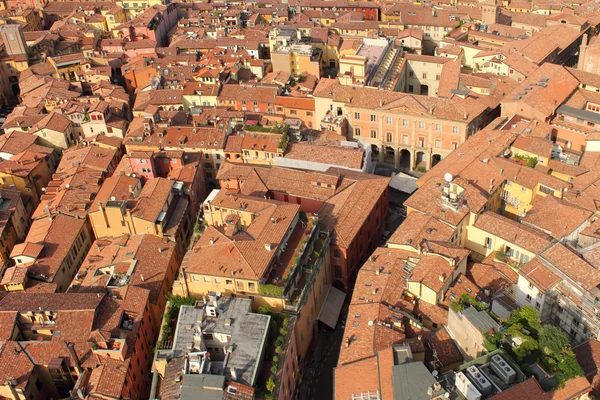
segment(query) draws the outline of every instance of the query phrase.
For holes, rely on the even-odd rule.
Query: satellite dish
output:
[[[372,326],[373,325],[373,321],[371,320],[368,321],[368,326]]]
[[[445,173],[444,176],[445,181],[449,183],[453,180],[453,176],[449,173]]]
[[[438,375],[439,374],[437,370],[433,370],[435,371],[431,371],[433,372],[431,373],[433,377],[437,377]]]

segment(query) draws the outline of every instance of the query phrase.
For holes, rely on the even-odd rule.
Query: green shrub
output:
[[[501,250],[496,250],[494,254],[494,258],[496,261],[505,262],[506,257],[505,256],[504,252]]]
[[[270,306],[266,305],[261,305],[263,306],[258,307],[258,313],[260,314],[271,315],[272,313],[272,309]]]
[[[275,383],[275,377],[272,375],[271,375],[268,380],[266,384],[266,387],[268,391],[272,393],[275,388],[276,384]]]
[[[263,296],[278,297],[283,297],[285,288],[283,286],[279,286],[271,284],[259,284],[259,294]]]

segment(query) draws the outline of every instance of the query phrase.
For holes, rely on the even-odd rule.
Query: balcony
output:
[[[318,218],[311,216],[305,221],[299,220],[286,243],[281,246],[286,249],[280,254],[279,261],[273,269],[266,280],[267,284],[272,284],[280,286],[285,286],[288,281],[298,267],[302,259],[304,259],[305,251],[308,245],[312,235],[317,225]]]
[[[309,258],[312,250],[316,235],[318,224],[318,216],[309,216],[304,220],[300,219],[288,239],[286,244],[281,247],[285,249],[280,255],[278,260],[263,283],[259,288],[260,295],[275,297],[287,297],[292,287],[296,286],[298,280],[303,266]]]
[[[496,261],[504,263],[510,266],[515,269],[521,268],[519,267],[523,265],[519,260],[514,259],[509,255],[508,251],[501,250],[497,250],[494,254],[494,258]]]
[[[98,342],[93,345],[93,353],[99,356],[108,357],[124,361],[127,348],[126,339],[119,339],[115,338],[105,342]]]
[[[332,238],[328,232],[319,232],[315,240],[313,250],[310,255],[299,274],[298,279],[295,286],[289,288],[288,297],[289,300],[285,306],[285,310],[293,312],[297,312],[305,305],[308,292],[308,288],[312,287],[324,263],[329,247],[330,242]]]

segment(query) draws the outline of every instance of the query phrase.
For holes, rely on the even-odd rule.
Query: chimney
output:
[[[444,274],[440,274],[439,276],[439,280],[440,282],[444,282],[445,280],[445,276]]]
[[[378,266],[375,271],[376,275],[380,275],[380,269]]]
[[[237,372],[235,368],[234,367],[230,367],[230,369],[229,369],[232,381],[236,381],[237,379]]]
[[[215,239],[213,237],[212,239],[211,237],[210,242],[211,245],[215,243]]]

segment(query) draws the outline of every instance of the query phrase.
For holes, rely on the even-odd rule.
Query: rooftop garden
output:
[[[259,287],[259,291],[280,293],[287,286],[289,281],[296,276],[296,272],[302,263],[306,258],[306,251],[313,237],[313,233],[317,225],[317,217],[306,217],[306,214],[301,214],[300,218],[289,238],[287,242],[286,249],[281,253],[278,264],[272,270],[265,284]],[[275,286],[282,289],[276,289],[271,286]]]
[[[274,126],[250,125],[244,125],[242,130],[249,132],[257,132],[281,134],[287,134],[289,129],[288,125],[284,123],[281,123]]]
[[[289,297],[289,302],[286,306],[286,309],[290,311],[297,311],[306,300],[305,289],[310,281],[316,279],[320,265],[322,265],[325,254],[328,250],[331,237],[327,232],[319,232],[318,237],[315,242],[311,253],[299,273],[298,279],[295,287],[290,290]]]
[[[514,154],[514,159],[519,163],[527,166],[533,168],[537,165],[538,161],[538,157],[530,157],[526,155],[524,155]]]
[[[182,305],[187,305],[194,306],[196,303],[196,299],[190,296],[186,297],[181,297],[183,296],[169,294],[168,299],[163,316],[161,331],[156,345],[156,349],[170,348],[173,342],[176,327],[180,309]]]
[[[496,250],[494,254],[494,259],[497,261],[505,263],[514,268],[517,269],[519,268],[520,264],[519,262],[511,259],[510,256],[506,255],[504,251],[502,250]]]
[[[451,309],[456,312],[459,312],[471,306],[475,308],[478,311],[486,310],[488,307],[486,303],[476,300],[473,296],[468,293],[464,293],[459,299],[452,301],[451,305]]]
[[[278,385],[278,378],[281,373],[281,368],[285,359],[285,355],[289,341],[289,335],[293,330],[292,317],[290,314],[276,313],[272,313],[271,309],[267,306],[262,306],[257,312],[271,316],[271,322],[269,328],[268,339],[268,343],[263,360],[257,383],[256,392],[256,397],[267,400],[277,398],[276,393]]]
[[[533,376],[532,366],[536,364],[546,372],[550,377],[541,382],[543,389],[548,390],[562,387],[566,381],[579,376],[583,376],[583,372],[573,352],[568,335],[561,328],[551,325],[542,325],[537,311],[532,306],[527,306],[513,312],[510,318],[503,320],[500,331],[492,334],[486,334],[484,344],[487,350],[491,352],[501,347],[520,363],[520,368],[527,376]]]

